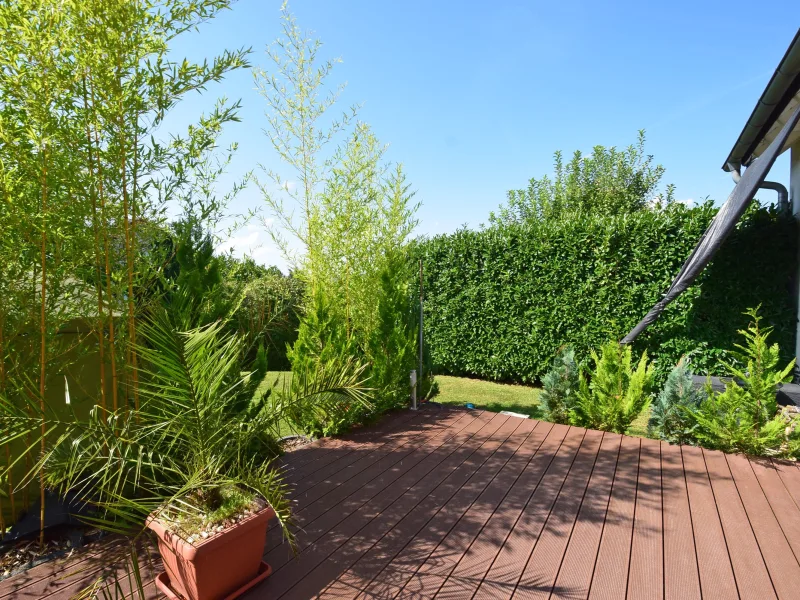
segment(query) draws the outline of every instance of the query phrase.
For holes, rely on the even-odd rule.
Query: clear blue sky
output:
[[[464,224],[476,228],[504,199],[507,189],[524,187],[530,177],[551,173],[553,151],[590,150],[594,144],[628,146],[641,128],[647,130],[647,149],[666,169],[665,182],[676,184],[678,199],[725,199],[734,185],[720,167],[797,28],[796,0],[761,3],[734,1],[613,2],[455,1],[296,0],[292,6],[301,27],[313,30],[324,42],[322,56],[343,58],[332,80],[349,83],[342,103],[364,103],[360,118],[371,124],[379,138],[390,145],[389,158],[403,163],[422,204],[419,233],[449,232]],[[229,11],[180,43],[174,50],[193,59],[208,57],[226,47],[253,46],[252,62],[267,67],[264,46],[279,35],[279,0],[241,0]],[[263,133],[265,104],[255,91],[251,73],[241,71],[209,89],[208,100],[223,94],[243,101],[242,123],[231,126],[224,139],[241,144],[230,175],[243,173],[260,162],[278,167]],[[254,228],[239,235],[238,249],[255,242],[263,244],[257,255],[262,262],[283,264],[263,235]],[[173,121],[179,124],[207,106],[206,101],[190,99]],[[773,169],[771,179],[788,182],[788,160],[784,155]],[[240,196],[236,209],[262,203],[254,188]]]

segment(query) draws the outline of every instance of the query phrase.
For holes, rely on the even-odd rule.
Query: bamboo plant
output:
[[[3,288],[2,307],[2,391],[30,411],[34,399],[40,415],[51,407],[63,412],[63,382],[71,367],[89,355],[96,355],[97,385],[86,388],[84,399],[110,414],[136,409],[139,403],[138,322],[157,276],[159,265],[152,262],[152,246],[165,232],[166,216],[193,180],[189,174],[200,146],[207,141],[211,122],[218,129],[236,118],[237,103],[222,103],[186,133],[157,134],[167,116],[186,95],[221,80],[229,71],[247,66],[247,48],[224,52],[209,62],[179,61],[168,55],[173,40],[230,7],[229,0],[24,0],[0,4],[0,174]],[[3,472],[3,488],[12,504],[11,519],[29,505],[28,488],[19,486],[46,450],[46,422],[34,438],[42,443],[35,449],[21,440],[7,447],[8,459]],[[45,511],[43,478],[39,483],[40,511]],[[21,465],[15,474],[9,465]]]

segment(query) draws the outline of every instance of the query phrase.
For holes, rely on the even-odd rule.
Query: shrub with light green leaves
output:
[[[594,351],[591,353],[595,368],[588,374],[582,371],[576,404],[569,414],[572,424],[588,428],[619,433],[624,433],[635,419],[649,404],[653,378],[653,365],[649,362],[645,351],[634,367],[632,348],[628,345],[624,346],[614,340],[603,345],[599,355]]]
[[[724,364],[732,379],[726,383],[725,391],[719,394],[708,388],[708,396],[694,413],[697,424],[695,436],[700,445],[729,452],[742,452],[754,455],[783,456],[796,457],[800,451],[800,434],[780,412],[776,399],[776,392],[779,384],[790,380],[795,361],[791,360],[784,368],[777,367],[781,363],[778,344],[767,344],[772,328],[762,326],[758,309],[751,309],[745,313],[751,320],[747,328],[738,332],[745,338],[745,344],[736,344],[736,350],[731,353],[736,361]]]

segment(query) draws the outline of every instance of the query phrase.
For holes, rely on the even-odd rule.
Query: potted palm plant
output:
[[[306,381],[274,394],[254,394],[258,382],[241,367],[242,345],[239,336],[226,332],[222,321],[185,332],[177,331],[166,312],[140,325],[138,387],[140,409],[125,408],[105,414],[96,406],[89,421],[51,423],[47,449],[32,473],[43,473],[48,486],[62,492],[70,491],[90,500],[97,512],[89,520],[104,529],[130,535],[132,545],[121,557],[128,561],[124,570],[144,595],[138,560],[150,531],[155,533],[164,568],[156,582],[166,596],[191,600],[215,600],[235,597],[271,573],[261,561],[268,521],[276,516],[290,542],[290,508],[281,471],[273,466],[284,413],[299,406],[313,411],[334,396],[344,401],[368,402],[362,380],[363,368],[351,362],[323,365]],[[0,398],[0,415],[4,428],[0,438],[22,439],[36,432],[48,415],[35,413],[36,405],[22,409]],[[93,596],[101,586],[118,587],[101,577],[86,593]],[[119,564],[112,570],[119,579]]]

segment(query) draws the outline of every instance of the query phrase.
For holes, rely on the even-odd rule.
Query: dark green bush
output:
[[[690,209],[676,202],[660,210],[646,210],[615,217],[583,215],[573,219],[500,224],[477,231],[465,230],[418,241],[415,251],[425,263],[425,335],[437,371],[505,381],[532,382],[544,376],[559,348],[570,343],[581,360],[610,338],[621,339],[663,294],[717,211],[709,202]],[[697,373],[719,373],[718,361],[735,342],[737,330],[747,325],[744,309],[761,303],[764,320],[774,328],[774,337],[784,352],[782,359],[788,362],[794,343],[794,312],[791,287],[796,261],[796,224],[791,218],[781,216],[771,208],[753,206],[693,287],[672,303],[658,321],[639,338],[634,348],[639,354],[645,349],[656,365],[656,379],[661,383],[680,357],[694,350],[693,367]]]

